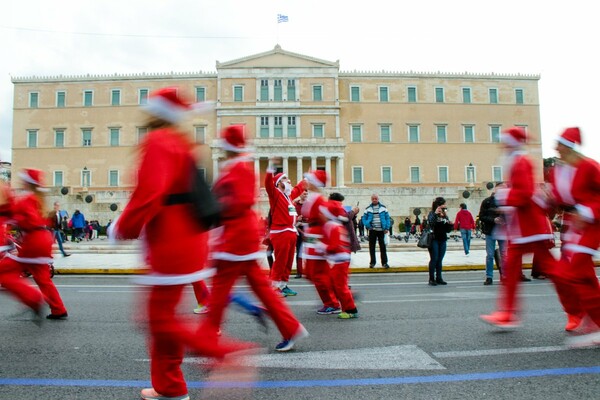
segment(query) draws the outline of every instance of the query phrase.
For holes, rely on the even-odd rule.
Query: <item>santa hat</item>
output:
[[[576,127],[570,127],[565,130],[557,140],[557,141],[565,146],[578,152],[580,152],[581,145],[582,145],[580,128]]]
[[[275,175],[273,179],[274,183],[274,187],[275,185],[277,187],[280,181],[283,179],[287,178],[287,175],[283,173],[279,173]]]
[[[48,189],[44,187],[43,178],[43,173],[41,170],[33,169],[25,169],[20,171],[18,175],[23,181],[36,186],[36,190],[41,191],[48,191]]]
[[[244,129],[244,125],[230,125],[221,131],[221,146],[223,150],[239,153],[248,152],[250,149],[246,147],[246,143]]]
[[[192,113],[202,113],[210,111],[214,108],[213,104],[206,102],[193,104],[180,94],[177,87],[167,87],[156,90],[150,93],[147,103],[142,108],[150,114],[163,120],[176,124],[188,117]]]
[[[502,132],[501,138],[501,142],[511,147],[520,147],[524,145],[527,141],[527,134],[524,128],[520,127],[512,127]]]
[[[349,219],[346,211],[343,207],[342,203],[338,201],[333,200],[329,200],[328,202],[323,205],[319,207],[320,212],[327,218],[331,220],[343,222],[347,222]]]
[[[327,175],[325,171],[323,170],[316,170],[314,171],[310,171],[304,174],[304,176],[307,180],[310,183],[317,187],[325,187],[326,185],[327,179]]]

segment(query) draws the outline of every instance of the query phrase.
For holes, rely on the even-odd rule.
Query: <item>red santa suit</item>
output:
[[[350,242],[349,235],[343,223],[348,221],[347,214],[340,202],[332,200],[329,200],[327,207],[321,206],[321,213],[329,219],[323,226],[323,237],[322,241],[325,256],[329,262],[331,267],[331,280],[334,293],[340,303],[343,312],[356,315],[357,311],[353,296],[348,286],[348,280],[351,255]]]
[[[305,226],[304,233],[305,241],[303,245],[304,251],[305,273],[308,279],[312,281],[323,303],[323,308],[318,311],[330,309],[340,311],[339,301],[336,297],[331,284],[330,268],[326,258],[321,249],[323,236],[323,228],[324,222],[321,216],[320,206],[326,206],[327,201],[323,195],[319,192],[309,191],[307,198],[302,207],[302,218],[307,221]],[[326,176],[324,171],[318,170],[304,175],[315,187],[324,187],[326,182]]]
[[[269,199],[271,220],[269,233],[274,253],[274,261],[272,266],[270,275],[274,286],[281,290],[286,287],[291,272],[298,233],[296,228],[297,216],[296,208],[292,201],[301,194],[304,189],[304,183],[302,181],[292,189],[289,195],[285,193],[277,187],[280,181],[287,178],[285,174],[281,173],[273,175],[274,170],[268,168],[265,178],[265,188]]]
[[[566,284],[569,290],[568,295],[563,303],[565,310],[570,316],[574,316],[580,320],[586,314],[600,327],[600,285],[596,275],[594,262],[592,257],[598,254],[597,250],[600,245],[600,166],[596,161],[583,156],[576,165],[569,165],[559,162],[552,170],[549,178],[551,185],[551,201],[554,206],[564,210],[563,224],[566,228],[562,237],[562,256],[556,273],[557,281]],[[574,148],[581,143],[579,128],[568,128],[558,141],[570,148]],[[572,224],[576,213],[588,223],[582,227]]]
[[[223,149],[240,154],[221,163],[219,177],[212,188],[222,207],[221,220],[223,224],[211,232],[211,253],[217,272],[213,279],[209,302],[209,310],[203,326],[213,334],[219,330],[233,285],[241,276],[245,276],[252,290],[264,305],[283,337],[284,341],[294,340],[307,335],[306,331],[293,314],[289,308],[276,294],[271,288],[270,280],[261,269],[258,260],[265,257],[264,251],[260,251],[261,231],[258,216],[254,209],[257,200],[255,171],[253,158],[243,155],[247,150],[242,126],[234,125],[225,129],[222,133],[222,145]],[[279,351],[286,351],[292,348],[287,348]]]
[[[184,203],[168,204],[169,195],[188,192],[192,174],[182,173],[191,170],[195,160],[192,154],[193,144],[185,134],[172,127],[167,127],[149,132],[140,146],[140,158],[137,174],[137,185],[120,217],[112,223],[110,237],[117,239],[131,239],[140,238],[144,241],[145,257],[151,272],[144,277],[143,283],[151,286],[147,306],[150,339],[149,343],[151,379],[154,390],[164,396],[171,397],[187,395],[187,387],[180,367],[185,350],[189,348],[196,354],[212,357],[220,357],[239,348],[238,344],[226,344],[190,325],[177,316],[177,307],[181,300],[184,288],[191,283],[202,279],[208,253],[208,234],[202,226],[193,219],[191,205]],[[149,98],[147,112],[174,124],[189,107],[181,101],[174,87],[155,91]]]
[[[43,206],[38,197],[31,192],[21,197],[9,202],[3,206],[3,214],[11,220],[11,224],[15,225],[21,232],[22,238],[18,248],[17,254],[6,253],[4,258],[0,261],[0,285],[30,308],[39,313],[44,300],[49,304],[51,313],[47,318],[52,319],[59,316],[63,318],[67,317],[67,311],[57,289],[51,279],[48,264],[52,262],[52,250],[53,238],[52,234],[48,229],[45,214],[42,210]],[[35,185],[37,190],[43,190],[42,185],[41,171],[27,169],[20,173],[20,177],[26,182]],[[38,286],[39,290],[31,286],[27,279],[22,278],[22,274],[25,270],[29,272]]]

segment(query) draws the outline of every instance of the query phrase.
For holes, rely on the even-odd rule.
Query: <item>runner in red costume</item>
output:
[[[53,237],[51,231],[47,227],[46,213],[43,209],[44,205],[44,197],[42,193],[48,190],[43,187],[43,178],[41,170],[31,169],[24,169],[19,175],[26,193],[22,196],[13,199],[7,189],[2,187],[2,197],[0,201],[0,213],[14,225],[18,228],[22,236],[18,249],[17,254],[6,253],[4,258],[0,261],[0,285],[35,312],[38,318],[41,314],[44,301],[48,303],[51,313],[45,317],[51,320],[65,320],[68,316],[67,312],[59,293],[52,281],[48,265],[52,260],[52,251]],[[29,272],[40,290],[31,286],[28,280],[21,276],[25,270]]]

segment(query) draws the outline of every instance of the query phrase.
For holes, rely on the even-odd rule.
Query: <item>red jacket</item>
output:
[[[323,238],[322,240],[325,247],[325,255],[328,261],[334,264],[337,263],[350,262],[351,256],[349,235],[345,227],[342,223],[335,221],[327,221],[323,227]]]
[[[302,216],[305,221],[304,237],[304,241],[303,245],[305,254],[303,258],[308,259],[325,260],[325,257],[320,249],[323,236],[323,228],[324,222],[321,218],[320,206],[324,206],[327,201],[322,194],[314,192],[309,192],[306,200],[302,206]]]
[[[532,198],[535,190],[533,167],[532,162],[523,152],[517,151],[510,154],[508,165],[508,187],[498,190],[495,196],[496,201],[504,215],[506,222],[506,234],[509,241],[515,244],[522,244],[553,239],[546,213]]]
[[[140,146],[140,157],[137,175],[137,185],[121,216],[112,224],[115,237],[125,239],[142,238],[145,243],[146,259],[153,272],[172,275],[187,275],[198,271],[204,267],[208,252],[207,241],[208,235],[191,215],[191,207],[188,203],[166,205],[166,197],[171,194],[187,192],[192,176],[181,171],[191,171],[191,163],[195,162],[192,153],[193,144],[186,135],[170,128],[149,132]]]
[[[473,217],[471,213],[466,209],[461,209],[457,214],[455,219],[454,226],[454,230],[461,229],[471,230],[475,228],[475,222]]]
[[[296,208],[292,201],[302,193],[305,185],[303,180],[292,189],[292,193],[288,196],[273,184],[273,175],[272,171],[267,171],[265,178],[265,188],[269,199],[271,219],[270,234],[286,231],[292,231],[296,232],[296,227],[297,213]]]
[[[221,164],[221,173],[214,185],[213,190],[222,206],[222,211],[221,215],[222,225],[211,232],[211,258],[230,261],[243,261],[257,259],[261,259],[265,257],[264,251],[260,251],[261,233],[258,216],[254,208],[257,200],[256,181],[253,159],[246,156],[239,156]]]

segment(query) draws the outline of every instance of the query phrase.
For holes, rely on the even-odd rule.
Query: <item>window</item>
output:
[[[206,126],[196,126],[195,129],[195,142],[199,144],[205,144],[206,142]]]
[[[282,101],[283,99],[283,94],[282,81],[281,79],[278,79],[274,80],[274,101]]]
[[[502,182],[503,180],[502,166],[492,166],[492,180],[495,182]]]
[[[470,164],[465,168],[466,176],[466,182],[471,184],[476,182],[476,167],[471,164]]]
[[[121,102],[121,91],[118,89],[115,89],[111,90],[111,105],[114,106],[119,106]]]
[[[320,85],[314,85],[312,89],[313,89],[313,101],[322,101],[322,86]]]
[[[64,147],[65,141],[65,133],[64,129],[55,129],[54,134],[54,143],[55,147],[60,147],[60,148]]]
[[[290,101],[295,101],[296,99],[296,93],[295,80],[293,79],[289,79],[287,82],[287,99]]]
[[[89,90],[85,90],[83,93],[83,105],[86,107],[91,107],[93,104],[93,91]]]
[[[352,166],[352,183],[358,183],[356,184],[363,183],[363,168],[359,166],[359,167],[354,166],[353,168]]]
[[[28,130],[27,133],[27,147],[30,148],[35,148],[37,147],[38,135],[38,130]]]
[[[148,132],[148,128],[146,127],[138,127],[137,130],[137,140],[140,144],[147,133]]]
[[[260,123],[259,134],[261,138],[268,138],[269,136],[269,117],[267,116],[261,116],[260,119]]]
[[[234,95],[234,101],[237,102],[242,102],[243,100],[243,86],[239,85],[233,87]]]
[[[30,92],[29,95],[29,108],[38,108],[39,104],[39,93],[37,92]]]
[[[466,87],[462,88],[463,102],[463,103],[467,104],[471,103],[471,88]]]
[[[446,125],[436,125],[436,131],[437,143],[446,143],[447,141],[447,129]]]
[[[391,141],[391,132],[390,125],[380,125],[380,141],[383,143],[390,143]]]
[[[381,179],[382,183],[391,183],[392,181],[392,170],[390,166],[382,166],[381,169]]]
[[[435,102],[438,103],[443,103],[444,101],[444,88],[440,87],[436,87],[438,88],[435,88]]]
[[[66,92],[64,91],[57,91],[56,94],[56,107],[60,108],[64,108],[66,105]]]
[[[294,116],[288,116],[287,119],[288,124],[287,129],[287,136],[291,138],[295,138],[297,135],[296,117]]]
[[[324,136],[324,125],[322,124],[313,124],[312,127],[312,133],[314,138],[323,138]]]
[[[500,128],[502,128],[498,125],[494,125],[490,126],[490,141],[493,143],[500,143]]]
[[[110,128],[109,131],[110,138],[109,142],[110,146],[119,146],[120,138],[120,129],[118,128]]]
[[[357,102],[360,101],[360,87],[356,86],[352,86],[350,87],[351,93],[351,99],[349,99],[353,102]]]
[[[82,129],[82,146],[85,147],[90,147],[92,144],[92,130],[90,129]]]
[[[472,125],[463,125],[463,130],[464,142],[467,143],[474,143],[474,126]]]
[[[195,91],[196,102],[202,102],[206,101],[206,88],[204,87],[197,87],[196,86]]]
[[[91,186],[91,171],[88,170],[85,166],[81,173],[81,186],[83,187],[87,187]]]
[[[413,166],[411,167],[410,168],[410,177],[411,183],[420,183],[420,167],[417,167]]]
[[[409,139],[409,143],[416,143],[420,142],[419,125],[409,125],[408,127]]]
[[[63,171],[54,171],[53,174],[53,186],[57,187],[61,187],[64,186]]]
[[[282,138],[283,136],[283,117],[281,116],[275,116],[274,119],[274,137],[278,138]]]
[[[138,103],[141,105],[147,104],[148,100],[148,96],[149,90],[147,89],[139,89],[138,94]]]
[[[515,96],[516,104],[524,104],[524,93],[523,89],[515,89]]]
[[[407,86],[407,98],[409,103],[416,103],[417,101],[417,88],[413,86],[409,86],[408,88]]]
[[[269,97],[269,83],[267,79],[261,79],[260,84],[260,101],[268,101]]]
[[[388,102],[389,100],[389,88],[386,86],[383,86],[379,87],[379,98],[380,102]]]
[[[498,102],[498,90],[495,88],[489,88],[489,100],[490,104],[497,104]]]
[[[446,166],[438,166],[438,182],[443,183],[448,183],[449,179],[448,176],[448,167]]]
[[[119,172],[116,170],[110,170],[109,172],[108,181],[108,185],[111,186],[116,187],[114,186],[119,186]]]
[[[351,125],[351,142],[362,142],[362,125]]]

